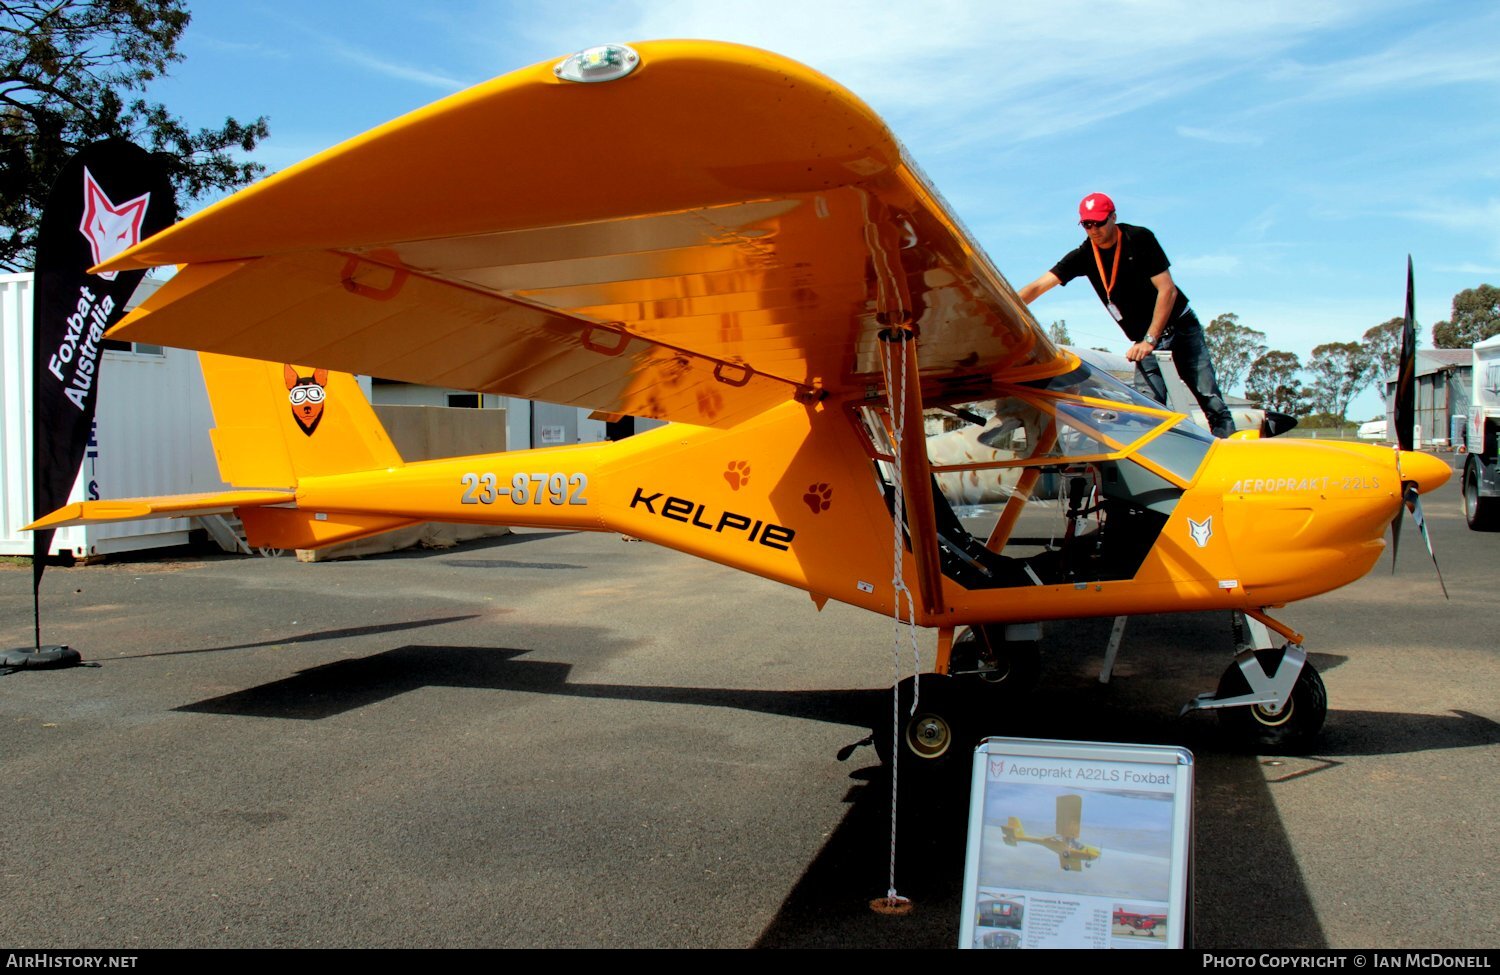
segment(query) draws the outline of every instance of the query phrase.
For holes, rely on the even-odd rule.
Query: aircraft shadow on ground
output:
[[[354,660],[344,660],[310,668],[287,678],[180,707],[179,711],[308,720],[327,718],[425,686],[442,686],[553,694],[564,696],[722,707],[857,726],[865,723],[888,698],[879,690],[764,691],[715,688],[568,683],[572,664],[519,659],[529,651],[506,648],[408,645]]]
[[[1340,764],[1327,756],[1378,754],[1495,744],[1500,738],[1496,723],[1472,714],[1428,715],[1334,711],[1318,758],[1263,763],[1257,756],[1229,751],[1212,720],[1178,717],[1170,707],[1141,708],[1130,693],[1117,693],[1076,671],[1055,678],[1033,697],[992,711],[976,728],[977,734],[1073,740],[1141,742],[1184,745],[1197,755],[1194,943],[1201,946],[1256,948],[1272,941],[1279,946],[1319,948],[1327,945],[1270,790],[1272,783],[1315,773]],[[887,890],[890,778],[869,749],[854,750],[846,814],[789,894],[757,943],[764,946],[952,947],[957,941],[967,808],[964,781],[923,791],[920,805],[901,811],[897,889],[917,904],[905,919],[876,916],[866,905]],[[571,663],[521,660],[527,651],[511,648],[412,645],[311,668],[284,679],[182,707],[181,711],[312,720],[329,717],[425,686],[463,687],[586,698],[722,707],[851,726],[851,744],[870,727],[888,735],[889,692],[883,689],[769,690],[570,683]]]
[[[482,614],[466,614],[452,616],[330,629],[261,641],[216,647],[161,651],[132,654],[111,658],[111,662],[123,660],[168,656],[212,653],[277,646],[288,646],[306,643],[355,638],[436,626],[478,618]]]

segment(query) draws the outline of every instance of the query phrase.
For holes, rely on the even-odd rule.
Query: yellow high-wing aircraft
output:
[[[431,519],[622,532],[787,584],[887,615],[908,598],[917,624],[938,630],[936,670],[901,738],[915,756],[943,762],[974,690],[1008,689],[1034,670],[1034,623],[1047,619],[1204,610],[1243,610],[1260,636],[1204,700],[1263,744],[1303,741],[1322,725],[1325,693],[1295,634],[1263,610],[1352,583],[1377,561],[1406,483],[1429,492],[1451,473],[1434,458],[1367,445],[1243,439],[1219,441],[1055,346],[876,115],[845,89],[802,65],[766,52],[716,42],[669,41],[602,47],[503,76],[382,126],[238,193],[106,262],[100,270],[179,264],[177,274],[111,333],[113,338],[202,350],[225,494],[70,504],[36,526],[235,510],[254,546],[313,548]],[[623,441],[405,464],[347,373],[525,397],[677,422]],[[1007,500],[981,524],[936,486],[996,470]],[[976,428],[974,458],[934,465],[924,448],[928,429]]]
[[[1076,794],[1060,795],[1056,801],[1056,832],[1050,836],[1027,836],[1018,817],[1011,816],[1001,828],[1003,843],[1013,847],[1022,842],[1038,844],[1058,855],[1060,869],[1077,872],[1092,865],[1101,855],[1100,848],[1082,843],[1080,839],[1081,827],[1082,796]]]

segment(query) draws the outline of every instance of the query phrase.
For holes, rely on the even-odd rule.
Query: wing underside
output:
[[[514,72],[398,120],[277,175],[143,243],[108,266],[184,265],[150,302],[117,327],[114,338],[289,361],[432,385],[516,395],[621,413],[727,426],[789,399],[881,387],[880,332],[895,323],[916,329],[923,388],[1006,373],[1009,378],[1049,375],[1066,366],[1017,297],[932,192],[878,117],[840,86],[796,63],[751,49],[705,41],[638,44],[642,67],[619,82],[583,85],[559,81],[546,64]]]

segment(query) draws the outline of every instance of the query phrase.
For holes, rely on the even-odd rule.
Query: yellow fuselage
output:
[[[838,409],[786,404],[726,431],[675,424],[617,443],[557,447],[411,464],[387,470],[302,479],[296,490],[298,508],[324,513],[336,524],[340,514],[621,532],[880,613],[891,612],[891,518],[869,457],[850,420]],[[1326,592],[1358,579],[1374,564],[1384,547],[1383,534],[1401,502],[1392,448],[1289,440],[1232,440],[1215,443],[1134,577],[1115,581],[970,591],[943,577],[941,610],[919,607],[918,622],[928,626],[1276,605]],[[1403,454],[1403,476],[1429,491],[1448,478],[1447,466],[1423,454]],[[299,544],[296,538],[262,538],[258,544]]]

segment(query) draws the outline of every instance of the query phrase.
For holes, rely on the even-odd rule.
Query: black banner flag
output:
[[[111,139],[85,147],[69,161],[53,186],[40,224],[36,254],[33,303],[33,518],[39,518],[67,503],[87,446],[96,409],[104,332],[118,320],[145,271],[127,271],[92,274],[87,270],[175,222],[175,193],[163,167],[146,151],[125,140]],[[34,601],[37,606],[37,644],[40,649],[38,589],[55,530],[35,530],[33,551]]]

